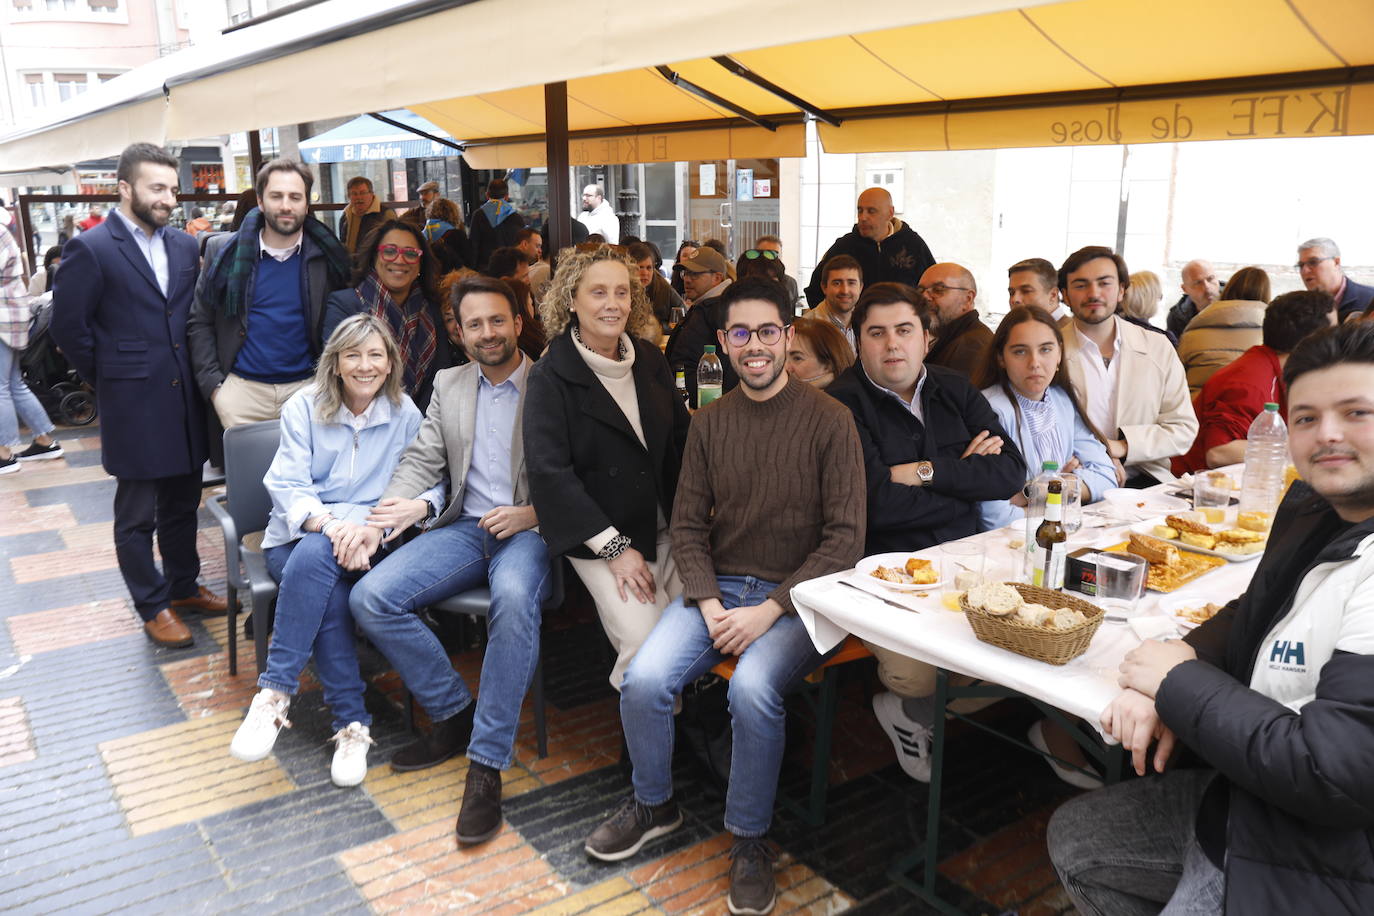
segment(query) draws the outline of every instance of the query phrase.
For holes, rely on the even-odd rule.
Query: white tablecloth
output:
[[[1036,661],[978,640],[962,613],[944,609],[938,588],[919,598],[909,592],[897,592],[849,571],[803,582],[790,592],[799,614],[819,651],[829,651],[849,634],[927,663],[1011,688],[1084,719],[1100,729],[1099,716],[1120,691],[1117,683],[1118,667],[1125,654],[1142,640],[1130,625],[1103,621],[1085,653],[1062,667]],[[959,542],[983,545],[986,550],[985,576],[1001,581],[1015,578],[1018,558],[1010,540],[1024,538],[1022,522],[1012,527],[976,535]],[[1259,561],[1229,562],[1183,587],[1178,593],[1201,594],[1223,602],[1244,592]],[[1089,506],[1084,527],[1070,539],[1069,551],[1088,546],[1104,547],[1123,542],[1129,526],[1087,527],[1092,511]],[[848,579],[866,590],[917,608],[916,612],[898,609],[838,584],[839,579]],[[1137,617],[1166,617],[1158,608],[1160,595],[1147,591],[1138,608]],[[913,553],[938,563],[942,551],[937,547]]]

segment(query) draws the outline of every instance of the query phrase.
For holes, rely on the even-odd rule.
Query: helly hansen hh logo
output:
[[[1301,672],[1306,670],[1304,645],[1303,641],[1275,640],[1269,654],[1270,667],[1289,672]]]

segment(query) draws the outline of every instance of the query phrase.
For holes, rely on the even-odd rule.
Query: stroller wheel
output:
[[[88,425],[96,419],[98,412],[96,404],[90,393],[85,391],[74,391],[64,395],[59,405],[59,411],[64,422],[69,425],[76,426]]]

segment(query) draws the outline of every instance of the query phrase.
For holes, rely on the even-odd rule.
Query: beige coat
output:
[[[1118,319],[1116,323],[1118,330],[1114,358],[1121,361],[1117,370],[1116,429],[1100,430],[1110,438],[1124,437],[1128,448],[1123,464],[1150,474],[1160,481],[1175,479],[1170,470],[1170,458],[1187,452],[1195,438],[1199,427],[1192,405],[1182,364],[1165,336]],[[1085,381],[1079,355],[1080,341],[1076,325],[1071,322],[1064,328],[1065,362],[1071,382],[1077,391],[1085,391]]]
[[[457,520],[461,515],[475,432],[479,364],[474,363],[439,371],[435,377],[433,393],[424,419],[415,438],[406,449],[381,498],[415,498],[439,482],[445,470],[449,473],[449,503],[430,527],[441,527]],[[516,383],[520,393],[511,446],[513,498],[516,506],[529,505],[529,492],[523,448],[522,421],[527,371],[519,376]]]
[[[1179,340],[1178,354],[1184,366],[1191,395],[1196,396],[1206,382],[1216,371],[1239,357],[1245,350],[1262,343],[1262,328],[1266,307],[1264,302],[1242,300],[1218,300],[1190,320]]]

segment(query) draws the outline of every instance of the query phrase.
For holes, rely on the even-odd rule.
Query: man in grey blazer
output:
[[[512,291],[501,281],[475,276],[456,285],[451,299],[471,364],[438,372],[426,417],[368,521],[375,528],[390,529],[389,537],[428,517],[427,531],[379,563],[354,586],[349,604],[360,629],[386,656],[433,721],[432,732],[395,753],[392,768],[403,772],[431,767],[466,750],[470,765],[456,830],[460,844],[477,844],[494,837],[501,827],[501,770],[511,765],[520,710],[539,656],[541,606],[550,588],[550,560],[528,494],[520,419],[529,362],[516,347],[522,319]],[[476,701],[451,664],[442,644],[415,614],[416,609],[482,585],[490,587],[489,638],[482,667],[480,696]],[[419,497],[448,473],[450,499],[441,512]]]

